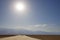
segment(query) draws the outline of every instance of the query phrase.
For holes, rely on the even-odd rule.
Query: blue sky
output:
[[[13,0],[0,0],[0,28],[12,29],[17,30],[19,29],[20,31],[20,29],[25,30],[34,31],[38,31],[51,32],[58,32],[56,33],[60,32],[60,14],[59,10],[60,6],[59,8],[60,4],[60,0],[26,0],[23,2],[27,3],[27,9],[30,11],[26,13],[28,14],[25,16],[20,16],[22,15],[16,16],[13,11],[13,10],[8,9],[11,8],[8,6],[12,6],[12,5],[15,0],[11,1]]]

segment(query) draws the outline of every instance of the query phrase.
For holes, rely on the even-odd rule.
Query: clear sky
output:
[[[24,13],[27,15],[22,15],[22,17],[20,13],[19,15],[18,12],[16,16],[15,12],[12,11],[14,10],[9,10],[14,8],[10,7],[12,8],[9,7],[13,5],[11,4],[13,4],[15,0],[0,0],[0,28],[7,28],[8,29],[9,28],[14,29],[18,29],[16,30],[20,29],[32,31],[38,31],[51,32],[58,32],[56,33],[60,32],[60,8],[59,10],[60,6],[60,0],[25,0],[21,2],[27,3],[26,4],[28,11],[29,12]],[[18,1],[19,0],[15,1],[18,2]],[[20,0],[20,1],[21,1],[22,0]]]

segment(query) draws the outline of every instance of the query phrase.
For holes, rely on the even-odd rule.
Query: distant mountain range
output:
[[[14,29],[10,29],[0,28],[0,35],[12,35],[21,34],[32,35],[60,35],[60,32],[49,32],[39,31],[35,31],[23,30],[22,29],[18,30]]]

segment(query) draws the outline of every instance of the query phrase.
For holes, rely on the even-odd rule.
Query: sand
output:
[[[0,40],[41,40],[39,39],[33,38],[23,35],[18,35],[16,36],[8,37],[4,38],[0,38]]]

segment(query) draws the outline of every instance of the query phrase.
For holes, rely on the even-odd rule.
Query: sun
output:
[[[11,3],[9,7],[11,8],[9,8],[11,12],[15,15],[20,16],[24,16],[28,15],[28,11],[29,13],[28,9],[29,11],[27,2],[23,1],[15,1]]]
[[[25,6],[23,2],[19,2],[15,4],[15,10],[18,11],[24,11],[25,10]]]

